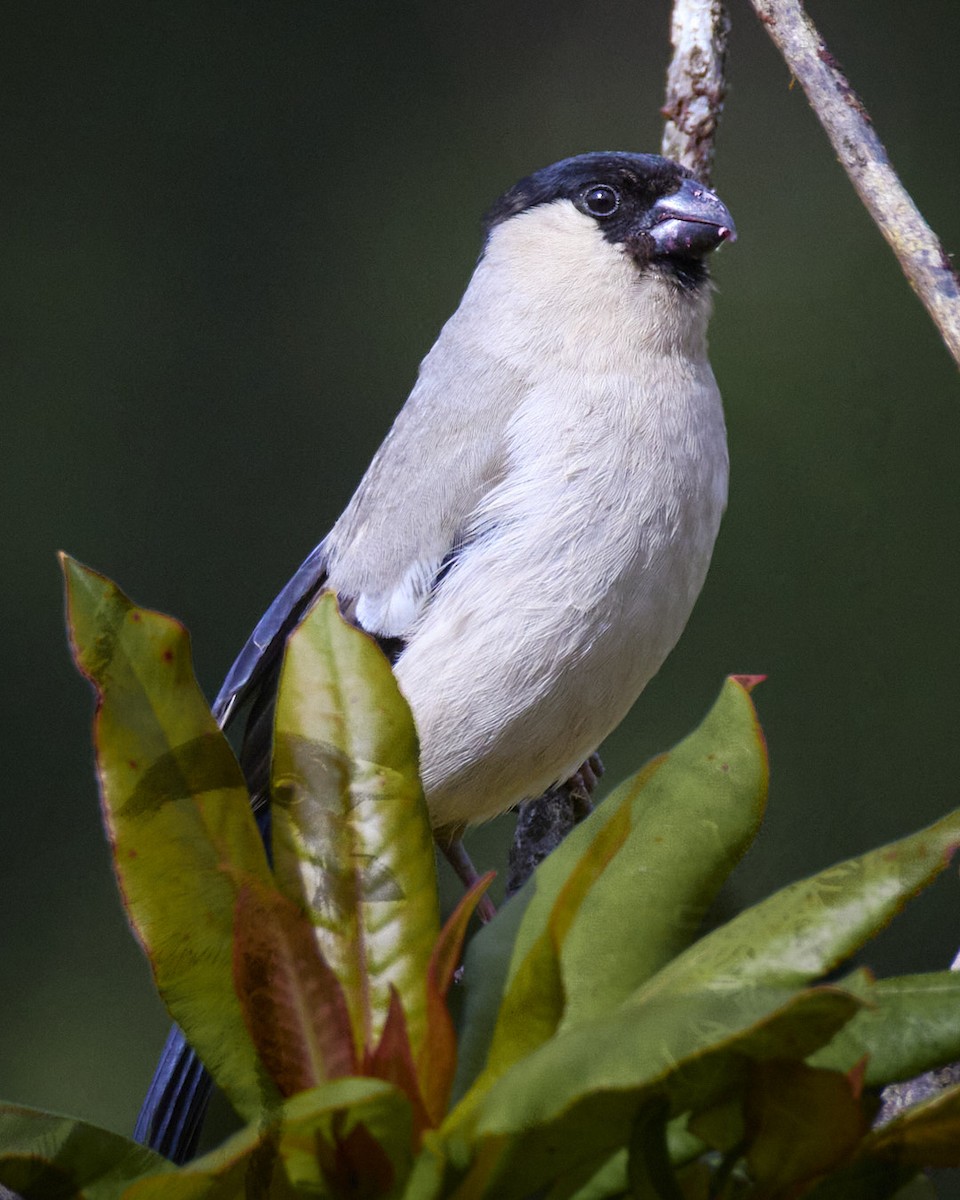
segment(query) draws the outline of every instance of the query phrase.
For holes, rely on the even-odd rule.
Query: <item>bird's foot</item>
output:
[[[593,809],[592,797],[603,774],[605,769],[598,753],[594,752],[584,762],[578,770],[563,786],[567,789],[573,808],[574,825],[578,823],[591,813]]]

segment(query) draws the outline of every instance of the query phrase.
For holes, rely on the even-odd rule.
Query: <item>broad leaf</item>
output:
[[[423,1041],[426,1022],[424,976],[439,929],[434,846],[418,776],[418,753],[414,723],[385,657],[371,639],[342,620],[333,594],[323,594],[287,644],[277,704],[273,766],[273,845],[275,869],[281,889],[310,912],[322,954],[344,987],[358,1053],[375,1043],[386,1021],[393,986],[401,998],[415,1055]]]
[[[70,635],[77,666],[99,692],[94,734],[104,818],[112,844],[115,868],[129,918],[150,960],[157,986],[170,1012],[239,1113],[250,1120],[277,1100],[277,1093],[260,1066],[232,985],[231,940],[236,892],[245,877],[269,887],[270,874],[240,769],[193,676],[188,636],[180,624],[167,616],[137,607],[107,579],[63,555]]]
[[[627,805],[621,805],[601,828],[585,853],[580,857],[559,894],[543,931],[531,947],[519,969],[513,976],[501,1004],[486,1066],[474,1088],[480,1089],[489,1086],[512,1064],[534,1050],[556,1032],[564,1012],[565,994],[560,968],[560,956],[571,925],[590,890],[623,845],[630,830],[630,813]]]
[[[487,1139],[506,1139],[487,1194],[496,1198],[520,1197],[590,1160],[625,1144],[639,1103],[656,1093],[668,1096],[673,1114],[702,1107],[745,1085],[751,1062],[784,1057],[803,1058],[828,1041],[861,1006],[858,998],[834,988],[815,988],[798,994],[760,988],[704,990],[634,1005],[633,999],[615,1012],[560,1034],[516,1065],[475,1102],[461,1102],[443,1127],[451,1160],[465,1166]]]
[[[402,1200],[438,1200],[442,1194],[447,1164],[436,1136],[428,1131],[402,1194]]]
[[[0,1182],[27,1200],[48,1200],[51,1195],[76,1196],[89,1200],[111,1200],[119,1195],[128,1183],[142,1176],[163,1174],[168,1180],[174,1166],[161,1156],[116,1134],[80,1121],[18,1106],[0,1105]]]
[[[659,770],[648,777],[623,783],[609,798],[610,805],[629,803],[633,816],[631,834],[604,874],[602,886],[593,888],[580,908],[562,950],[561,964],[566,1000],[563,1029],[613,1009],[695,939],[706,911],[728,875],[753,841],[764,815],[768,778],[766,747],[748,690],[738,678],[727,679],[720,697],[699,728],[669,753]]]
[[[913,1077],[941,1064],[960,1060],[960,972],[945,971],[883,980],[870,984],[862,993],[868,1004],[834,1039],[811,1058],[811,1065],[845,1071],[866,1057],[866,1083],[870,1086],[879,1086]],[[851,987],[851,981],[843,980],[840,986]]]
[[[752,840],[762,815],[767,777],[765,748],[749,693],[749,682],[730,677],[700,727],[666,755],[654,760],[607,798],[539,867],[523,890],[473,940],[467,954],[465,976],[467,992],[455,1094],[461,1096],[486,1064],[501,1002],[538,940],[544,937],[566,882],[621,809],[629,813],[631,835],[603,872],[602,883],[586,892],[578,912],[566,914],[570,925],[561,957],[564,993],[568,1007],[564,1024],[610,1009],[690,941],[724,877]]]
[[[904,905],[944,869],[960,841],[960,809],[912,836],[837,865],[787,887],[710,933],[668,964],[631,998],[630,1003],[712,987],[799,987],[827,973],[887,924]]]

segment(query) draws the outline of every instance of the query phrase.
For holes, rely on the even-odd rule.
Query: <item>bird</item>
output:
[[[284,644],[317,595],[332,589],[345,618],[376,638],[387,655],[418,730],[422,784],[436,839],[466,879],[472,870],[459,842],[462,832],[573,776],[624,716],[676,644],[702,588],[727,499],[728,458],[722,402],[707,354],[707,327],[713,303],[707,256],[737,235],[732,217],[716,193],[675,162],[651,153],[596,152],[571,156],[524,177],[495,202],[484,218],[482,251],[464,295],[421,364],[412,390],[340,518],[267,609],[228,673],[212,709],[223,728],[247,711],[240,761],[261,814],[268,789],[272,712]],[[192,1154],[209,1084],[175,1028],[138,1121],[135,1137],[177,1161]]]

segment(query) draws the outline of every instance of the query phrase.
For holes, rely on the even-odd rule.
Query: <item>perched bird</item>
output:
[[[721,399],[707,357],[706,331],[712,304],[706,255],[736,234],[731,216],[717,196],[675,163],[652,154],[592,153],[563,160],[522,179],[487,213],[483,251],[461,302],[423,361],[414,388],[344,513],[267,610],[225,680],[213,710],[224,726],[250,701],[241,759],[253,793],[266,794],[273,695],[285,640],[321,589],[334,589],[345,616],[378,639],[388,654],[419,731],[423,787],[438,841],[457,860],[460,833],[571,776],[622,718],[678,640],[703,583],[726,500],[728,464]],[[195,1135],[198,1068],[172,1038],[138,1123],[137,1136],[179,1162]]]

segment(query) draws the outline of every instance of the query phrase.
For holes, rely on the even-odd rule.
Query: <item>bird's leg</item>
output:
[[[539,863],[562,842],[572,829],[592,811],[591,796],[603,771],[603,764],[595,752],[581,766],[576,773],[563,783],[552,788],[539,797],[522,803],[519,807],[516,831],[510,853],[506,893],[508,897],[519,891]]]
[[[448,828],[435,831],[435,839],[438,846],[464,885],[465,889],[472,887],[480,877],[462,842],[463,827],[452,829]],[[487,924],[496,914],[496,909],[489,897],[485,895],[479,901],[476,911],[482,922]]]

